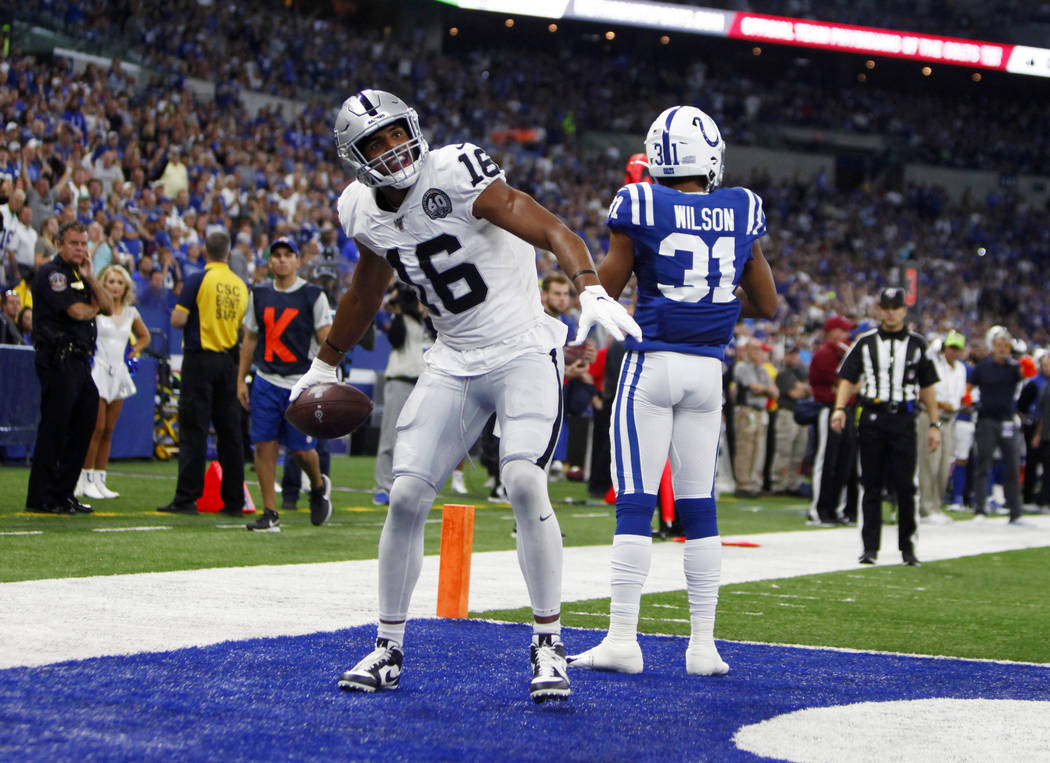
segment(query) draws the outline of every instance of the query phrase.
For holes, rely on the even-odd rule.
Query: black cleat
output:
[[[913,551],[902,551],[902,560],[905,565],[916,567],[921,565],[920,561],[918,560]]]
[[[322,475],[323,483],[321,487],[310,490],[310,501],[311,523],[315,526],[323,525],[331,517],[332,511],[332,507],[330,498],[331,492],[331,481],[328,475]]]
[[[198,511],[195,504],[178,504],[174,502],[157,508],[156,510],[161,513],[192,515],[197,515]]]
[[[82,513],[87,514],[94,513],[94,509],[89,505],[81,503],[76,497],[69,497],[67,500],[67,504],[70,510],[69,513]]]
[[[874,552],[864,551],[859,559],[859,563],[862,564],[874,565],[876,562],[877,554]]]
[[[265,509],[261,516],[254,521],[246,525],[246,529],[256,532],[280,532],[280,524],[279,515],[271,509]]]

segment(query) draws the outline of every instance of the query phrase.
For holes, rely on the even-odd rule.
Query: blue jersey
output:
[[[742,187],[717,189],[710,193],[685,193],[667,186],[638,183],[621,187],[611,205],[606,225],[628,235],[634,241],[638,299],[634,317],[644,332],[641,342],[627,336],[627,350],[657,351],[663,350],[722,358],[740,313],[740,303],[733,294],[751,256],[754,242],[765,233],[765,219],[760,196]]]

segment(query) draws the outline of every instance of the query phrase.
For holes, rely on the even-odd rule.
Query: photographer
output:
[[[428,330],[422,306],[414,290],[403,283],[397,282],[388,290],[385,310],[389,315],[389,322],[377,317],[377,326],[386,332],[392,349],[384,375],[383,408],[379,441],[374,473],[376,485],[373,501],[378,505],[389,504],[389,492],[393,480],[392,467],[393,454],[397,431],[396,424],[401,411],[424,368],[423,349]]]

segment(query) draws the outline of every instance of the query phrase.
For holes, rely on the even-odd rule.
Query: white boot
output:
[[[467,493],[468,491],[465,485],[464,474],[461,470],[454,470],[451,479],[451,489],[453,493],[462,495]]]
[[[104,498],[110,499],[119,497],[120,494],[107,488],[106,481],[107,472],[104,470],[96,470],[94,483],[97,490],[102,496]]]
[[[96,483],[96,474],[95,470],[86,470],[86,482],[83,494],[84,496],[92,499],[101,500],[106,497],[100,492]]]
[[[82,469],[79,474],[77,482],[74,491],[74,497],[81,497],[85,495],[85,489],[87,485],[87,470]]]

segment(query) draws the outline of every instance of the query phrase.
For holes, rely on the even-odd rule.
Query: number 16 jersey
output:
[[[391,211],[380,197],[382,192],[356,182],[345,188],[338,202],[339,217],[346,234],[389,261],[400,280],[413,285],[426,306],[439,336],[426,361],[450,373],[466,375],[485,373],[524,351],[564,343],[564,328],[559,339],[557,322],[547,317],[541,306],[535,263],[535,250],[530,244],[473,213],[473,205],[482,191],[505,174],[482,149],[470,143],[430,150],[413,185],[398,209]]]
[[[760,197],[744,187],[720,188],[710,193],[685,193],[666,186],[637,182],[620,188],[610,207],[607,224],[611,229],[627,234],[634,242],[638,301],[634,317],[644,333],[641,341],[628,337],[625,344],[628,350],[656,351],[661,350],[723,358],[725,345],[731,340],[741,307],[734,293],[752,253],[753,243],[765,233],[765,218]]]

